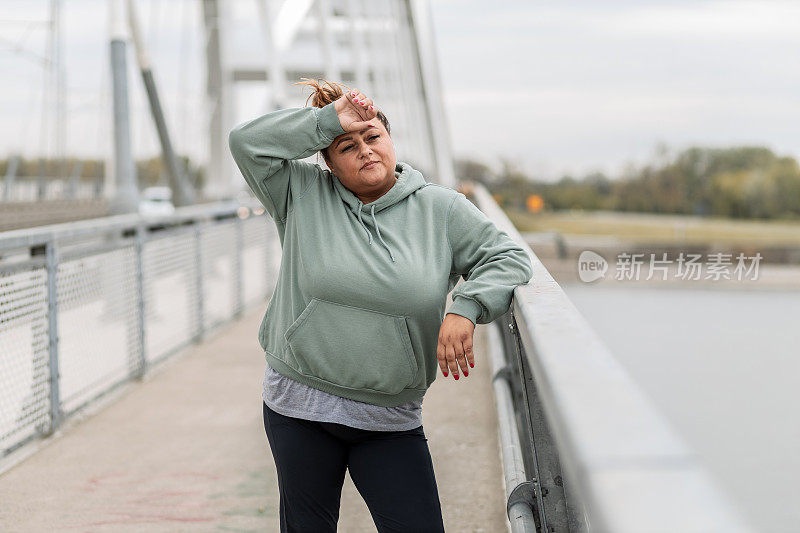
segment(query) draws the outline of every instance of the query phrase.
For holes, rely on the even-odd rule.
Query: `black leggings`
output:
[[[336,423],[320,422],[285,416],[272,410],[262,400],[264,425],[277,470],[280,499],[280,532],[310,532],[319,533],[336,531],[345,472],[349,468],[351,479],[366,503],[379,532],[444,532],[444,527],[432,461],[422,426],[407,431],[368,431]]]

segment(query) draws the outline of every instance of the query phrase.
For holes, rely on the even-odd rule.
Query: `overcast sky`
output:
[[[456,154],[507,154],[539,174],[551,176],[567,171],[581,173],[594,168],[611,171],[630,161],[648,160],[660,141],[675,149],[692,144],[723,146],[741,143],[763,144],[782,154],[800,157],[800,1],[681,1],[567,0],[547,1],[521,0],[494,2],[471,0],[435,0],[433,6],[449,118]]]
[[[721,146],[740,144],[763,144],[783,155],[800,156],[800,2],[789,0],[726,1],[532,0],[431,0],[445,106],[455,155],[475,157],[496,167],[501,156],[515,161],[532,175],[553,179],[565,173],[581,174],[598,169],[615,175],[626,163],[649,161],[660,142],[675,150],[693,144]],[[12,22],[46,16],[45,0],[0,0],[0,66],[4,80],[0,87],[0,157],[12,150],[32,155],[42,148],[42,69],[33,53],[9,53],[10,43],[24,42],[29,51],[43,54],[43,27]],[[96,113],[109,84],[106,54],[107,0],[72,0],[65,3],[65,45],[68,73],[70,127],[69,152],[92,156],[108,147],[110,128]],[[156,11],[142,1],[142,16],[149,44],[164,60],[156,76],[164,85],[163,102],[186,118],[176,123],[176,147],[202,143],[203,119],[193,112],[203,103],[203,82],[198,66],[200,26],[193,1],[162,2]],[[142,146],[154,139],[151,123],[143,122],[134,128],[134,142]],[[132,109],[147,109],[142,90],[132,92]],[[181,55],[198,59],[178,61]]]

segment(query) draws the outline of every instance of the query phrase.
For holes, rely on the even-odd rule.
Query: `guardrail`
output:
[[[266,216],[252,216],[265,212],[260,204],[228,202],[178,208],[174,215],[144,218],[135,214],[94,219],[0,233],[0,460],[34,439],[52,434],[63,420],[128,381],[143,377],[148,368],[188,345],[201,341],[210,330],[239,316],[249,306],[263,303],[272,291],[280,253],[277,232]]]
[[[687,447],[590,327],[484,187],[476,183],[464,191],[491,220],[528,251],[535,270],[531,281],[515,289],[510,310],[490,325],[490,349],[495,374],[493,378],[508,501],[507,511],[512,531],[574,532],[579,531],[626,533],[657,532],[739,532],[752,531],[714,483],[696,453]]]

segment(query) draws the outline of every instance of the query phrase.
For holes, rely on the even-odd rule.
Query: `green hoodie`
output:
[[[299,161],[330,145],[335,137],[344,133],[333,104],[321,108],[309,107],[277,110],[238,125],[229,134],[229,148],[244,178],[276,224],[283,252],[276,286],[259,329],[258,338],[270,366],[287,377],[332,394],[389,408],[422,397],[438,375],[437,344],[448,293],[464,278],[453,293],[453,303],[447,311],[481,324],[491,322],[508,310],[515,285],[527,283],[533,274],[529,255],[462,194],[448,187],[426,182],[421,173],[402,161],[396,163],[394,186],[378,199],[365,205],[329,171],[314,163]]]

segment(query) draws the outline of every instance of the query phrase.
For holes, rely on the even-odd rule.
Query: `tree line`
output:
[[[794,158],[777,156],[769,148],[754,146],[724,148],[690,147],[676,154],[642,166],[631,165],[618,176],[612,178],[600,172],[589,173],[580,178],[566,175],[554,182],[539,180],[529,176],[508,160],[502,160],[501,168],[497,173],[482,162],[469,159],[456,159],[455,164],[457,177],[481,182],[496,196],[503,207],[525,209],[527,196],[534,194],[542,196],[546,210],[575,209],[715,216],[735,218],[800,219],[800,167]]]
[[[72,157],[61,160],[53,158],[27,158],[20,157],[16,163],[15,176],[29,179],[43,176],[49,179],[58,176],[67,179],[76,174],[81,181],[94,181],[102,178],[105,174],[106,161],[101,159],[81,159]],[[166,172],[162,157],[156,156],[149,158],[135,160],[135,172],[140,188],[167,183]],[[203,186],[205,178],[205,169],[196,165],[186,156],[178,156],[179,162],[187,172],[190,180],[198,188]],[[0,181],[7,174],[10,163],[10,158],[0,159]]]

